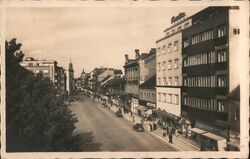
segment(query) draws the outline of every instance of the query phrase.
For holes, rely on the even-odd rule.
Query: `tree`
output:
[[[76,138],[73,134],[77,120],[73,115],[71,111],[64,103],[61,96],[56,96],[56,91],[50,79],[43,77],[42,73],[35,75],[18,64],[22,61],[24,55],[21,49],[21,44],[16,42],[16,39],[13,39],[8,42],[6,40],[6,133],[6,141],[7,151],[73,151],[78,149],[78,145],[74,145]]]

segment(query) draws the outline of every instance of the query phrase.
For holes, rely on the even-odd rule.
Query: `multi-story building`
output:
[[[139,61],[139,65],[140,65],[139,67],[140,71],[139,69],[140,75],[140,84],[142,84],[143,83],[156,74],[156,50],[155,48],[151,48],[151,49],[148,54],[143,54]]]
[[[57,62],[53,60],[37,60],[31,57],[27,57],[25,60],[20,63],[20,65],[24,67],[28,70],[35,74],[42,73],[44,77],[48,77],[55,85],[56,89],[57,87],[58,94],[65,94],[66,86],[66,81],[65,83],[66,77],[65,70],[61,67],[57,66]]]
[[[66,87],[67,91],[69,96],[73,94],[74,92],[75,85],[74,82],[75,82],[74,79],[74,71],[72,62],[70,60],[69,66],[67,72],[67,77],[66,82],[67,80]]]
[[[192,16],[192,26],[183,30],[182,34],[183,48],[183,66],[182,70],[183,76],[182,103],[182,115],[186,121],[190,122],[192,127],[192,133],[199,135],[204,139],[210,148],[214,148],[220,150],[221,146],[214,147],[217,140],[221,140],[223,144],[224,139],[230,140],[231,133],[230,112],[237,109],[238,105],[229,106],[228,99],[232,91],[236,89],[239,85],[239,60],[238,56],[239,44],[239,26],[238,22],[239,16],[238,7],[209,7]],[[204,133],[201,136],[200,131]],[[235,113],[240,113],[236,111]]]
[[[135,112],[135,108],[139,106],[139,92],[140,76],[140,72],[139,67],[140,69],[140,64],[139,60],[144,57],[147,56],[147,53],[143,53],[140,55],[139,49],[136,49],[135,52],[135,59],[129,59],[128,55],[126,53],[125,58],[125,65],[123,66],[125,70],[125,96],[126,94],[125,101],[125,106],[126,110],[131,112]]]
[[[58,94],[66,95],[67,94],[66,89],[66,76],[65,69],[62,67],[56,66],[56,71],[55,75],[56,75],[55,79],[56,77],[55,84],[58,91]]]
[[[140,76],[139,95],[139,105],[137,108],[137,112],[138,114],[143,115],[146,110],[156,108],[155,97],[156,92],[155,88],[156,84],[155,76],[156,72],[156,50],[157,49],[153,48],[149,51],[149,53],[140,58],[139,63]]]
[[[24,67],[35,74],[42,72],[40,73],[42,73],[44,77],[48,77],[54,84],[56,77],[56,70],[57,62],[52,60],[37,60],[31,57],[26,57],[26,59],[21,62],[20,65]]]
[[[153,76],[148,79],[148,80],[143,83],[139,85],[139,103],[141,107],[142,105],[142,109],[138,109],[138,114],[145,116],[148,116],[144,113],[146,112],[148,112],[144,110],[155,109],[156,109],[156,87],[155,89],[156,83],[156,75]],[[149,113],[148,115],[150,115]]]
[[[162,38],[156,41],[157,52],[156,57],[156,82],[157,80],[156,87],[157,99],[156,104],[157,102],[157,108],[165,112],[165,117],[170,121],[177,124],[178,128],[182,128],[178,124],[180,119],[181,115],[181,97],[182,75],[182,30],[188,28],[192,25],[192,19],[187,17],[185,13],[183,12],[177,16],[172,17],[171,21],[172,25],[165,30],[164,29],[165,36]]]

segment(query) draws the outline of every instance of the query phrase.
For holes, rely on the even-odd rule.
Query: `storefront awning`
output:
[[[191,131],[197,133],[198,134],[202,134],[207,132],[203,130],[198,128],[192,128]]]
[[[211,139],[216,140],[214,141],[226,140],[226,138],[219,136],[209,132],[202,134],[204,136]]]
[[[165,111],[159,110],[155,110],[154,112],[156,113],[158,117],[164,117],[175,120],[180,120],[180,117],[178,117],[172,114]]]
[[[139,105],[140,106],[135,107],[135,109],[140,110],[146,110],[147,108],[143,106]]]

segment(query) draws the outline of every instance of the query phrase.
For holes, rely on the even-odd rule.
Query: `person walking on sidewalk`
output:
[[[171,143],[173,143],[173,138],[172,133],[169,133],[169,143],[173,144]]]

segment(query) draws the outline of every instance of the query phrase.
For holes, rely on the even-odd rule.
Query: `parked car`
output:
[[[144,130],[143,125],[140,123],[135,123],[133,126],[133,130],[139,132],[143,132]]]
[[[118,117],[122,117],[123,116],[121,111],[119,110],[115,112],[115,116]]]

